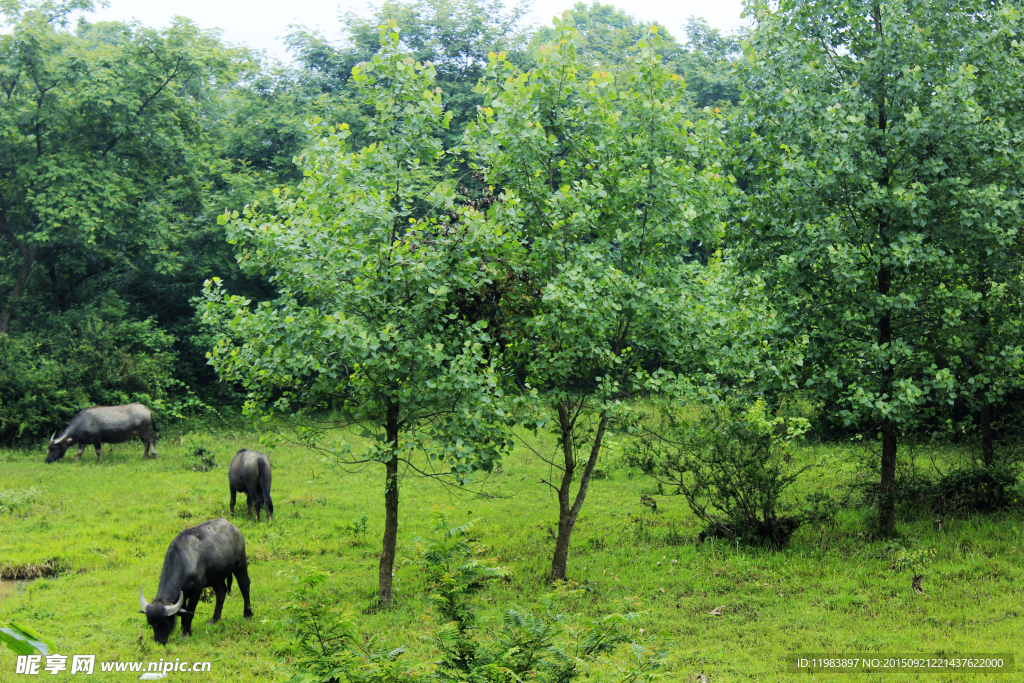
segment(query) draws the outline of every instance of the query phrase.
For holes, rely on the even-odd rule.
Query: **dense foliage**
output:
[[[1011,3],[839,2],[754,4],[758,25],[749,42],[745,111],[733,131],[738,173],[753,179],[737,233],[742,261],[768,280],[774,303],[786,316],[778,335],[806,335],[808,343],[801,385],[833,408],[835,420],[879,436],[881,443],[880,525],[889,534],[894,530],[897,447],[902,436],[944,407],[962,399],[983,412],[1024,378],[1021,338],[1021,178],[1024,171],[1024,131],[1019,84],[1024,74],[1020,11]]]
[[[444,150],[436,134],[448,126],[453,114],[442,109],[433,67],[410,59],[401,51],[399,29],[392,22],[382,27],[380,52],[352,73],[365,106],[373,113],[361,122],[370,145],[349,152],[347,123],[332,127],[302,156],[305,178],[296,191],[286,191],[266,212],[258,205],[232,216],[229,236],[240,247],[243,268],[266,274],[279,290],[279,298],[250,310],[249,301],[236,295],[225,297],[216,281],[208,283],[205,318],[213,324],[227,319],[230,330],[210,352],[220,376],[239,382],[250,392],[245,409],[261,414],[274,409],[293,416],[336,407],[343,420],[377,433],[378,447],[342,460],[382,462],[387,476],[385,539],[380,571],[380,602],[389,604],[398,524],[399,465],[421,451],[446,464],[461,482],[474,470],[491,470],[510,445],[501,408],[500,368],[486,320],[468,321],[457,306],[459,292],[476,292],[493,284],[496,263],[506,250],[507,237],[471,207],[455,208],[452,182],[436,169]],[[320,435],[305,416],[303,433],[314,447]]]
[[[215,377],[203,366],[208,337],[199,330],[189,299],[201,291],[197,273],[233,271],[234,258],[214,220],[216,205],[233,204],[232,192],[245,186],[248,200],[251,178],[222,156],[216,137],[223,100],[251,64],[245,51],[226,48],[211,34],[182,19],[161,32],[134,24],[78,22],[73,31],[68,28],[73,11],[92,7],[85,2],[4,5],[12,29],[0,37],[0,130],[0,335],[8,351],[0,361],[12,368],[0,378],[5,396],[0,441],[8,443],[48,434],[83,406],[139,399],[157,403],[174,393],[179,404],[189,396],[189,386],[212,388]],[[260,282],[235,281],[245,291],[263,292]]]
[[[511,254],[500,296],[500,333],[510,363],[517,368],[523,387],[534,389],[549,412],[560,442],[557,455],[541,454],[553,464],[553,478],[546,483],[557,492],[559,511],[558,537],[552,563],[552,579],[563,579],[571,536],[608,430],[613,426],[624,399],[636,393],[636,377],[655,365],[675,343],[680,293],[689,286],[690,247],[701,240],[715,240],[727,182],[714,163],[716,126],[687,119],[687,94],[682,81],[663,66],[657,52],[665,43],[655,29],[636,44],[627,63],[615,71],[594,70],[588,62],[585,36],[569,24],[556,19],[554,41],[538,50],[536,67],[524,73],[498,55],[492,57],[490,78],[480,87],[489,99],[466,139],[470,155],[488,183],[502,192],[488,215],[512,235],[520,249]]]
[[[406,648],[386,649],[374,639],[362,644],[354,617],[331,600],[324,589],[329,577],[322,571],[293,576],[298,586],[289,596],[287,621],[295,626],[295,639],[283,653],[293,658],[291,683],[401,683],[409,681],[500,683],[529,680],[539,683],[568,683],[575,680],[649,682],[662,678],[661,668],[666,653],[629,627],[640,615],[632,611],[595,618],[563,613],[560,602],[581,596],[585,591],[562,582],[527,608],[509,604],[500,617],[481,624],[469,597],[487,581],[511,574],[486,556],[487,549],[466,538],[472,524],[453,526],[449,512],[435,507],[433,534],[417,540],[418,563],[426,572],[433,627],[432,641],[439,658],[429,664],[417,666],[401,660]],[[611,678],[598,668],[609,655],[629,648],[629,656]]]

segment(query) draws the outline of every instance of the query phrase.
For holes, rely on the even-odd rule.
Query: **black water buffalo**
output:
[[[233,516],[237,492],[245,492],[247,496],[248,511],[251,517],[254,503],[256,507],[256,518],[259,522],[261,507],[266,507],[268,520],[272,521],[273,505],[271,497],[271,466],[268,456],[260,452],[243,449],[238,451],[229,468],[230,510]]]
[[[96,451],[98,463],[102,456],[102,443],[123,443],[138,435],[145,445],[144,458],[157,458],[155,447],[157,429],[151,411],[141,404],[133,403],[128,405],[112,406],[99,406],[83,409],[76,414],[60,436],[55,438],[56,432],[51,436],[45,463],[51,463],[64,457],[66,451],[73,442],[79,445],[76,462],[80,460],[86,446],[92,444]]]
[[[146,601],[141,585],[139,595],[141,608],[154,632],[154,639],[165,645],[174,627],[176,615],[181,617],[183,636],[191,635],[191,623],[203,589],[212,586],[216,597],[216,604],[210,624],[216,623],[220,618],[224,600],[231,587],[232,573],[236,579],[244,601],[244,618],[252,617],[249,592],[250,582],[248,575],[244,539],[240,531],[225,519],[219,518],[185,530],[172,541],[166,553],[156,597],[152,603]]]

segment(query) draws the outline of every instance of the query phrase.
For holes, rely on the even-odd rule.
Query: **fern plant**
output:
[[[289,616],[276,622],[289,625],[295,630],[292,642],[281,654],[290,660],[288,667],[292,674],[287,683],[402,683],[415,679],[414,670],[398,660],[405,647],[388,650],[377,647],[375,638],[364,645],[353,616],[339,608],[336,600],[325,590],[330,573],[315,570],[302,574],[292,574],[298,587],[290,593],[289,599],[281,608]]]
[[[469,533],[474,527],[473,521],[458,526],[453,523],[449,509],[436,504],[430,511],[435,520],[431,536],[416,539],[417,561],[425,570],[431,602],[438,614],[440,625],[435,636],[443,653],[440,664],[441,670],[465,673],[470,671],[476,647],[471,633],[475,625],[476,611],[467,598],[482,588],[487,581],[510,576],[511,568],[497,566],[492,558],[487,557],[488,547],[470,540]]]
[[[509,683],[527,680],[543,683],[567,683],[581,677],[600,683],[645,683],[661,677],[660,669],[665,655],[663,650],[645,645],[632,631],[631,624],[641,616],[636,612],[616,613],[600,618],[581,617],[560,612],[557,605],[561,596],[575,592],[556,589],[556,593],[547,595],[540,599],[536,609],[531,611],[513,607],[506,610],[492,638],[477,642],[469,678],[448,680],[470,680],[482,683]],[[628,646],[632,652],[626,663],[613,668],[606,657],[623,646]],[[609,675],[608,669],[600,670],[601,663],[615,670]]]

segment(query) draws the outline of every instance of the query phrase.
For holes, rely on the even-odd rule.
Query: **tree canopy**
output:
[[[352,72],[364,105],[373,112],[363,124],[369,145],[348,150],[349,126],[344,123],[322,129],[319,141],[301,156],[305,178],[295,191],[287,190],[266,210],[257,205],[232,214],[229,235],[239,248],[244,269],[266,274],[281,295],[251,310],[248,299],[225,295],[217,282],[208,283],[207,320],[229,320],[230,334],[222,336],[210,355],[221,376],[239,382],[248,390],[247,410],[263,415],[273,411],[301,416],[302,431],[315,447],[323,434],[309,428],[317,411],[337,410],[342,423],[358,424],[377,437],[366,453],[351,454],[340,444],[333,452],[345,462],[380,461],[386,468],[384,539],[380,565],[379,600],[384,606],[392,600],[392,577],[398,529],[399,461],[414,463],[413,454],[426,451],[431,461],[444,464],[461,484],[475,470],[491,470],[508,447],[498,360],[486,321],[467,321],[457,306],[460,293],[476,293],[492,284],[507,236],[470,207],[454,207],[452,185],[436,168],[445,151],[438,136],[453,116],[444,110],[433,67],[413,60],[402,50],[399,30],[393,21],[381,28],[381,50]]]
[[[1004,376],[999,386],[1020,386],[1020,339],[1011,332],[1019,319],[1020,179],[1024,161],[1019,103],[1021,14],[1012,3],[849,3],[840,1],[809,4],[783,1],[777,9],[754,4],[758,24],[750,39],[745,78],[745,119],[732,142],[742,175],[754,178],[738,233],[745,262],[764,273],[780,309],[787,312],[786,330],[810,335],[805,386],[828,403],[843,423],[881,434],[881,527],[892,534],[897,441],[906,431],[965,392],[986,394],[996,383],[993,369]]]
[[[539,400],[551,413],[559,441],[559,454],[550,459],[558,477],[548,484],[558,493],[560,525],[550,574],[564,580],[569,543],[606,433],[637,380],[675,341],[673,326],[681,291],[688,287],[689,244],[702,238],[715,239],[727,181],[710,158],[717,138],[715,126],[688,120],[684,82],[665,68],[657,52],[664,46],[656,26],[636,45],[636,56],[616,73],[592,68],[583,35],[568,22],[557,20],[554,41],[538,49],[536,68],[522,73],[500,55],[492,56],[491,77],[483,87],[488,101],[466,144],[481,173],[500,195],[489,213],[520,245],[501,293],[501,335],[526,387],[539,391]]]

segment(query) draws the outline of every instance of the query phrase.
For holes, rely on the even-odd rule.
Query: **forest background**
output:
[[[553,27],[526,27],[522,11],[494,2],[386,2],[370,17],[343,15],[343,41],[297,27],[287,39],[295,64],[270,62],[182,19],[162,31],[135,24],[68,20],[89,1],[7,5],[0,53],[3,126],[0,191],[0,445],[36,443],[84,406],[143,402],[162,423],[224,419],[223,409],[246,404],[246,415],[343,409],[383,394],[359,395],[321,385],[382,355],[341,345],[337,368],[328,347],[350,305],[369,290],[346,270],[361,241],[335,251],[303,231],[303,221],[326,225],[342,210],[376,230],[403,220],[414,226],[382,238],[391,249],[425,239],[441,258],[471,258],[465,244],[432,242],[456,222],[486,244],[478,274],[436,279],[413,309],[385,314],[425,316],[417,338],[481,345],[480,356],[436,356],[437,367],[467,369],[459,384],[481,406],[505,390],[535,396],[556,413],[567,462],[586,441],[595,459],[607,428],[649,429],[619,413],[622,401],[643,396],[719,401],[736,392],[766,400],[772,411],[799,404],[816,437],[877,439],[883,528],[892,532],[898,443],[909,437],[973,442],[986,468],[1013,449],[1024,366],[1022,347],[1021,139],[1019,7],[1016,2],[903,9],[838,3],[747,5],[756,29],[731,36],[692,18],[681,41],[610,6],[581,4]],[[384,63],[392,37],[395,51],[428,69],[414,79],[432,99],[418,103],[395,72],[364,75]],[[340,323],[311,348],[303,347],[323,323],[291,317],[320,307]],[[394,292],[423,278],[413,270],[377,291],[389,304]],[[355,420],[388,423],[388,404],[407,406],[395,396]],[[574,414],[594,418],[593,437],[581,437]],[[416,422],[398,411],[387,440],[398,446],[398,425]],[[504,436],[466,433],[497,450]],[[387,202],[371,211],[356,196]],[[503,373],[512,384],[485,390]],[[310,265],[335,277],[310,278]]]
[[[500,2],[387,3],[368,19],[350,13],[341,20],[347,39],[334,43],[317,31],[296,29],[287,39],[295,63],[287,66],[242,47],[223,45],[215,34],[182,19],[163,31],[131,23],[90,23],[87,14],[71,25],[68,16],[92,3],[5,4],[4,17],[16,29],[0,38],[4,102],[0,196],[0,445],[26,444],[45,436],[83,407],[140,401],[151,407],[163,422],[212,415],[211,409],[240,404],[244,393],[238,385],[219,381],[206,359],[215,334],[201,324],[195,305],[205,280],[219,276],[230,290],[257,302],[276,297],[269,279],[242,272],[217,216],[267,199],[275,189],[297,185],[303,173],[295,158],[328,126],[359,120],[362,105],[350,79],[352,68],[380,50],[377,26],[385,17],[397,19],[415,58],[434,63],[447,110],[454,115],[444,145],[454,146],[484,99],[473,90],[486,69],[488,53],[505,51],[512,62],[529,68],[535,48],[551,37],[551,30],[524,25],[521,11],[506,10]],[[694,107],[735,105],[740,99],[732,64],[739,54],[738,36],[726,36],[695,18],[687,29],[686,47],[663,31],[665,60],[675,72],[687,75]],[[621,64],[645,28],[616,8],[596,4],[574,10],[590,51],[610,65]]]

